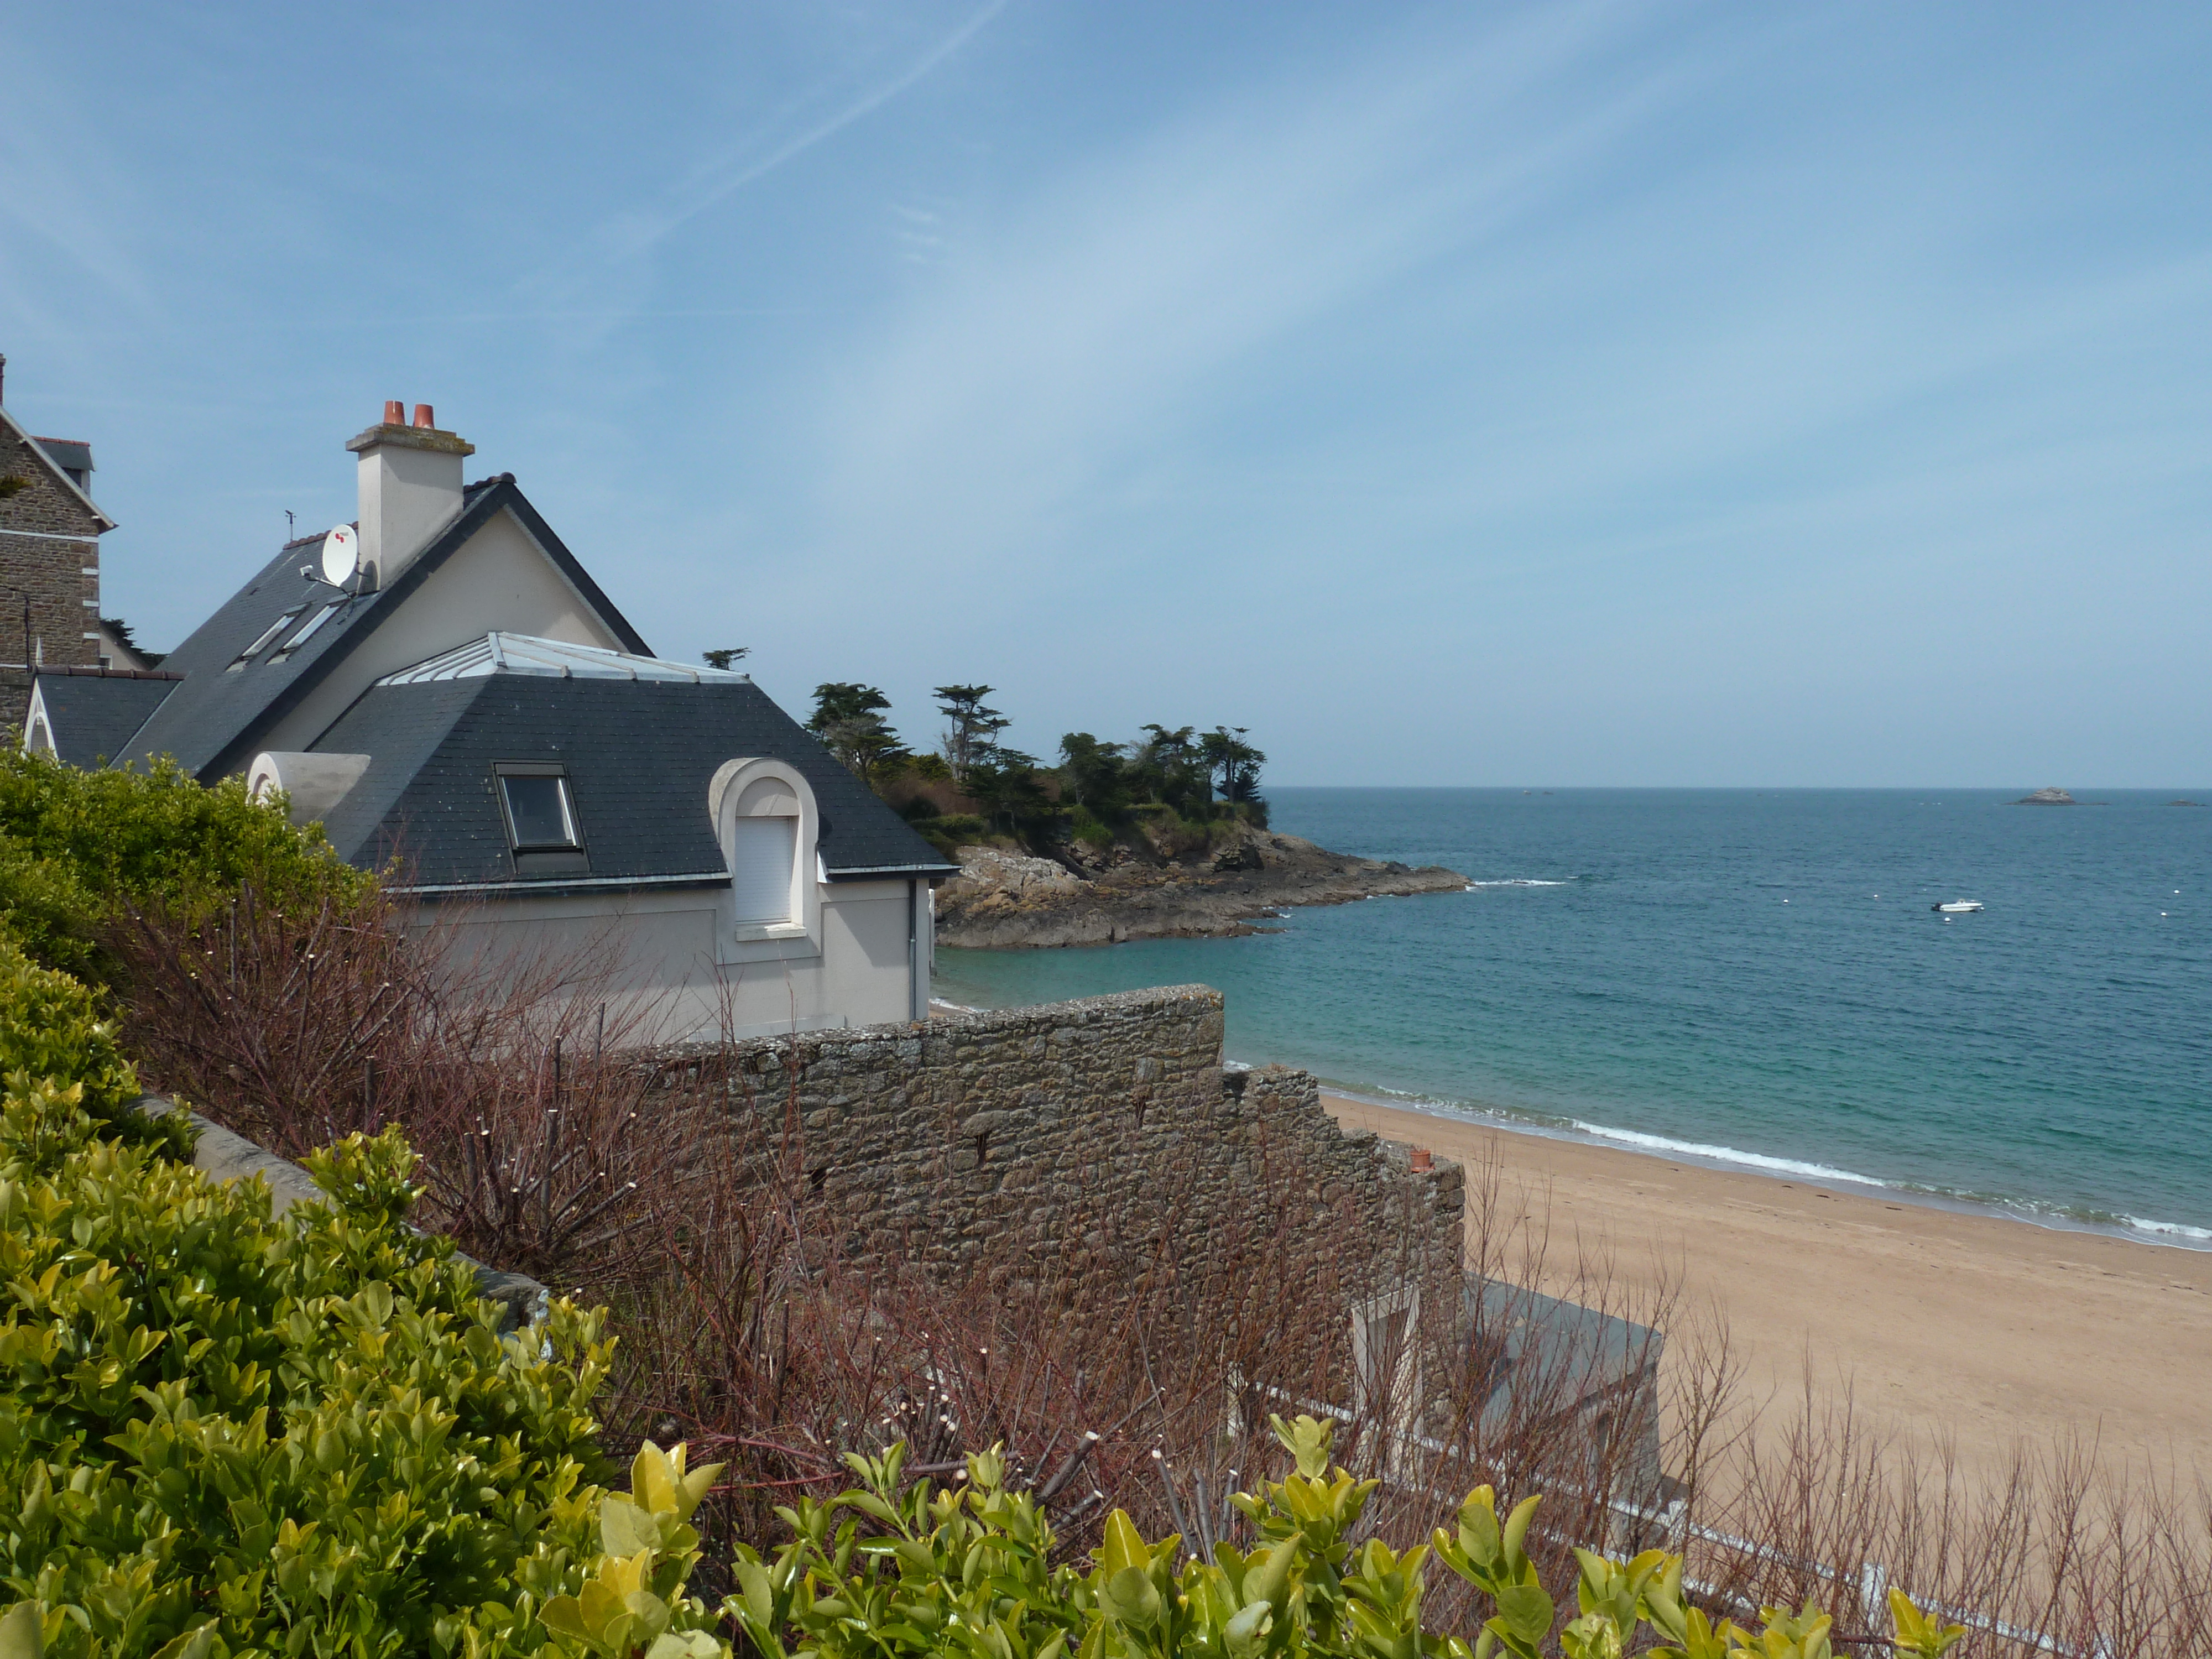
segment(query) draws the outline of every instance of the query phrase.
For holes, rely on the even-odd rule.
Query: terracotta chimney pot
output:
[[[418,428],[434,429],[434,421],[432,404],[418,403],[414,409],[413,426]]]
[[[1411,1153],[1411,1169],[1418,1173],[1431,1172],[1433,1169],[1433,1157],[1430,1149],[1414,1148]]]
[[[383,425],[404,425],[405,422],[404,404],[401,400],[386,400]]]

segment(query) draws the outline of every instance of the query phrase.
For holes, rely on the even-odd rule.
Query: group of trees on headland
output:
[[[1074,840],[1107,845],[1140,820],[1170,819],[1187,835],[1231,818],[1265,824],[1267,810],[1259,783],[1267,757],[1242,727],[1145,725],[1138,738],[1113,742],[1084,731],[1067,732],[1060,740],[1057,764],[1046,763],[1005,741],[1013,720],[988,702],[996,688],[982,684],[950,684],[934,688],[935,708],[946,722],[937,746],[923,750],[907,744],[890,722],[890,701],[877,686],[832,681],[817,685],[807,726],[842,763],[941,846],[994,833],[1038,848]]]

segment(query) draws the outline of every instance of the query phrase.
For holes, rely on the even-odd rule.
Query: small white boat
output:
[[[1941,902],[1930,907],[1933,911],[1947,915],[1975,913],[1982,911],[1984,907],[1980,902],[1962,900]]]

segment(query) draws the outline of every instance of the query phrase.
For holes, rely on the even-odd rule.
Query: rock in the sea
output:
[[[2063,788],[2051,787],[2039,789],[2029,795],[2012,803],[2019,805],[2074,805],[2077,804],[2069,791]]]
[[[1087,874],[1078,874],[1057,860],[975,845],[960,848],[963,873],[938,890],[937,939],[949,946],[1006,949],[1103,945],[1136,939],[1237,936],[1267,930],[1285,906],[1342,903],[1382,894],[1465,892],[1468,879],[1458,872],[1435,867],[1417,869],[1334,853],[1297,837],[1243,826],[1219,826],[1182,859],[1164,855],[1156,845],[1117,842],[1109,857],[1072,846],[1065,855],[1070,863],[1082,860]]]
[[[1084,880],[1053,860],[983,846],[962,847],[963,874],[945,884],[939,894],[940,908],[1001,896],[1018,902],[1049,896],[1064,898],[1080,892],[1086,885]]]

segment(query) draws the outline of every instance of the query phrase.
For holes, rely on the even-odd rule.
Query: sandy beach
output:
[[[1954,1432],[1963,1468],[1990,1468],[2023,1435],[2045,1441],[2070,1426],[2099,1434],[2103,1450],[2191,1462],[2212,1475],[2212,1255],[1925,1206],[1864,1189],[1835,1188],[1508,1131],[1334,1097],[1324,1097],[1339,1121],[1474,1165],[1487,1156],[1538,1199],[1548,1188],[1554,1239],[1609,1240],[1623,1273],[1650,1279],[1665,1257],[1678,1261],[1691,1295],[1717,1298],[1749,1360],[1752,1387],[1795,1395],[1810,1364],[1819,1387],[1851,1378],[1857,1405],[1888,1426]]]

